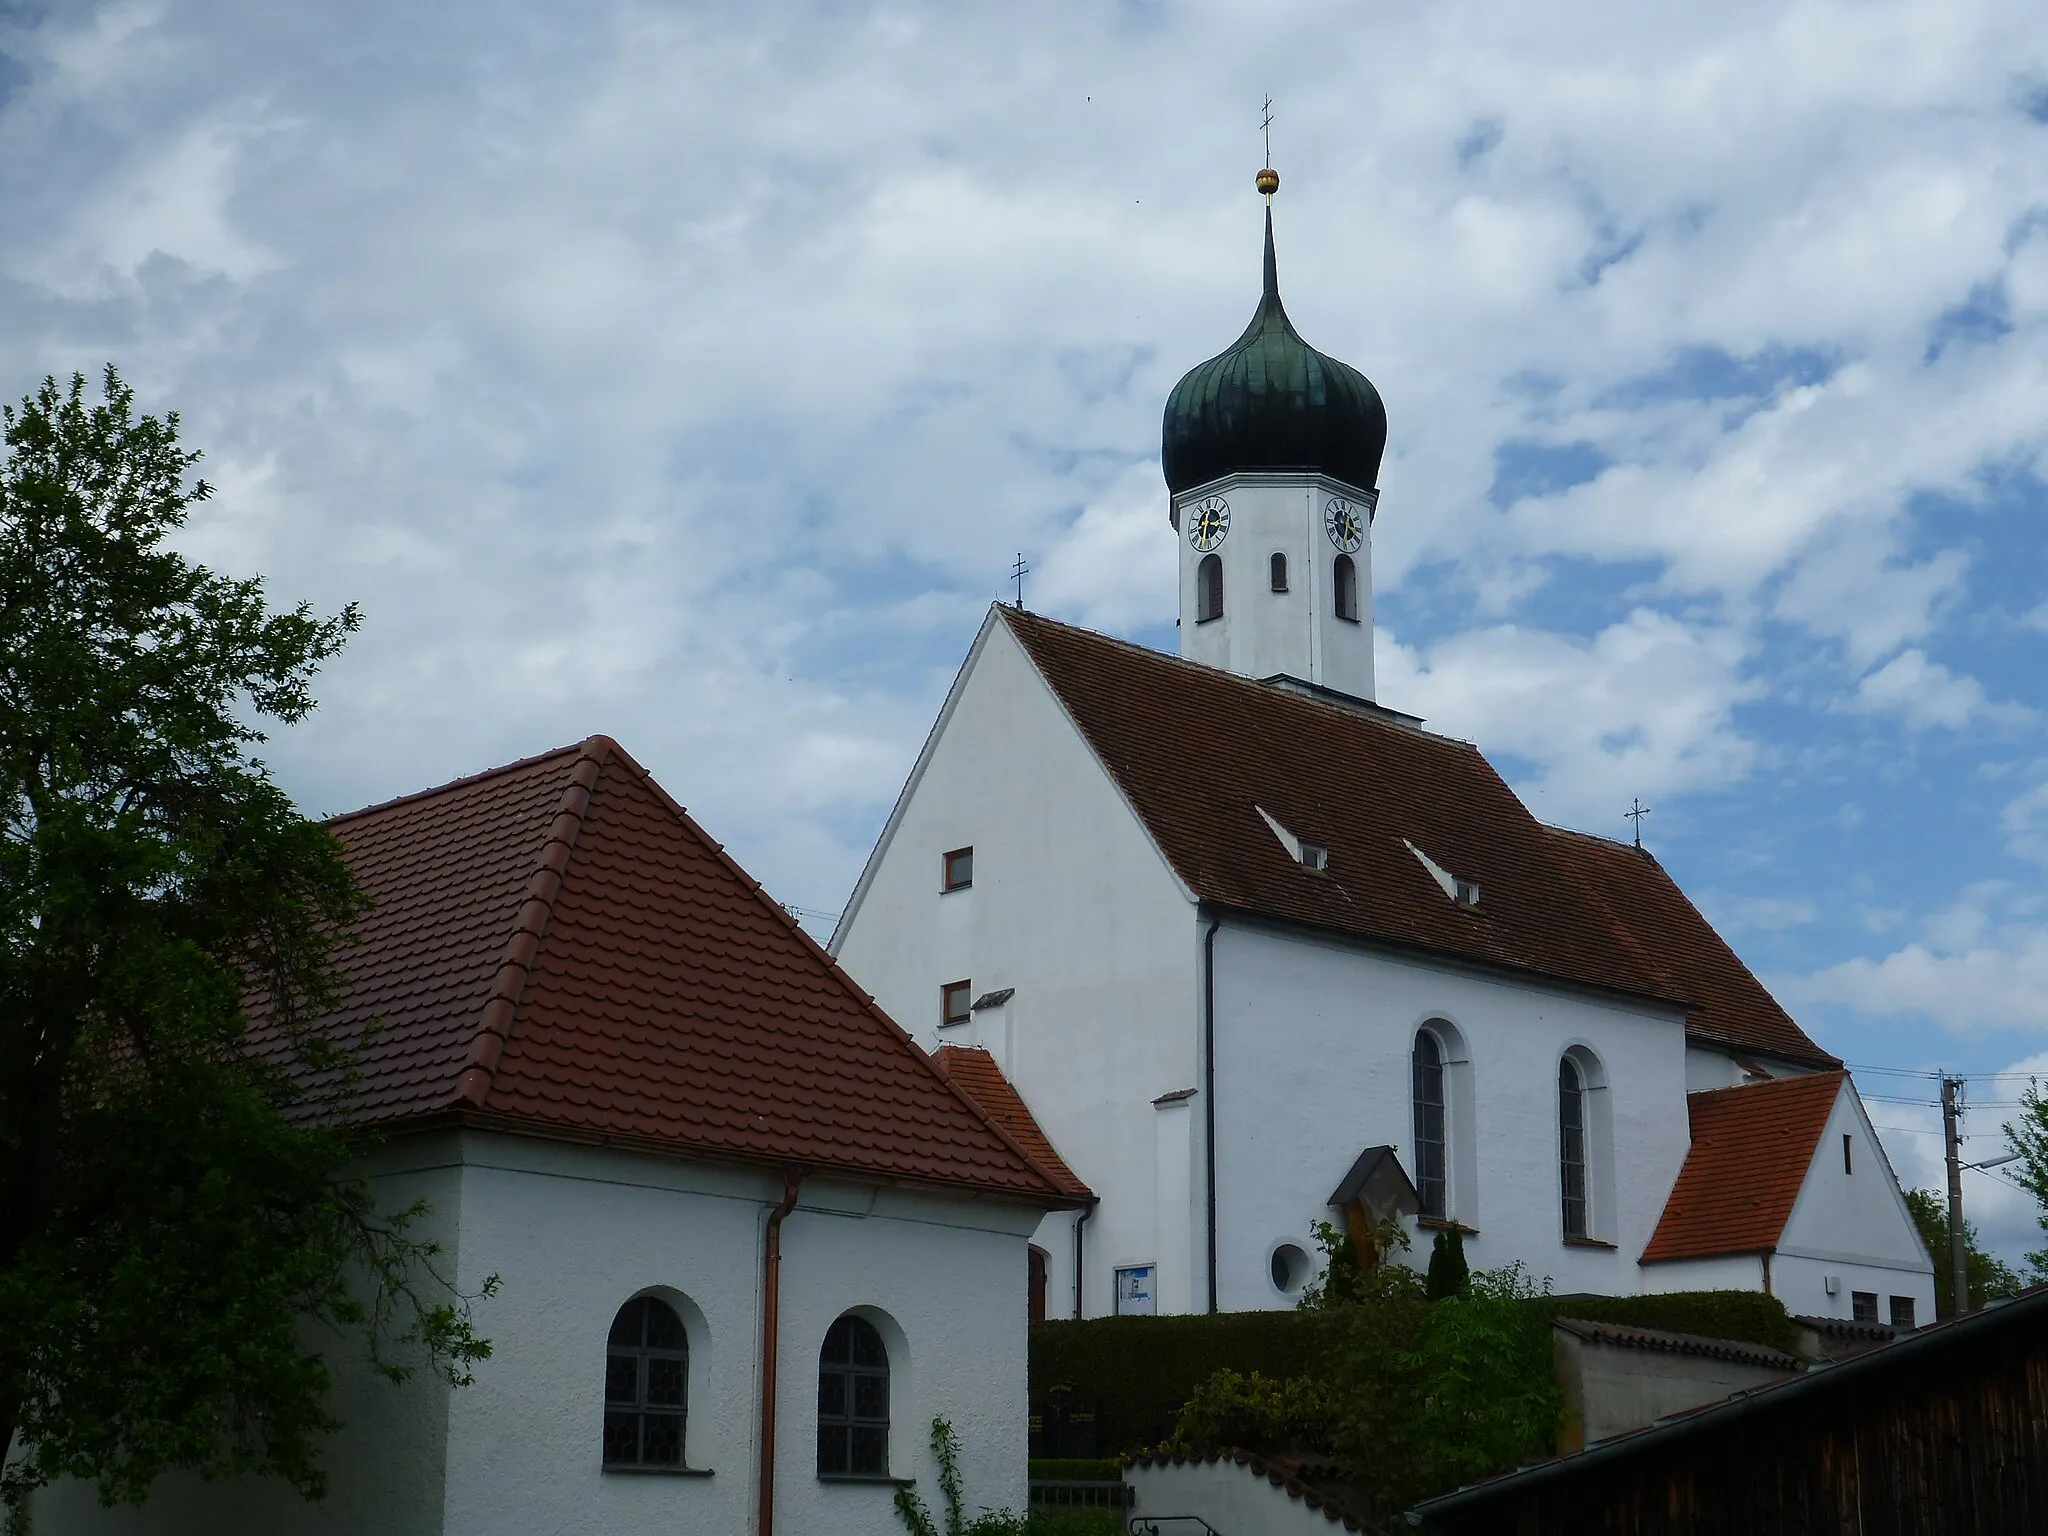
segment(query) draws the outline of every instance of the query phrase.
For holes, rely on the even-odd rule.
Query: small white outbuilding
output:
[[[36,1501],[38,1531],[456,1536],[584,1532],[900,1532],[894,1490],[914,1479],[932,1502],[931,1420],[955,1426],[970,1501],[1022,1509],[1025,1500],[1027,1239],[1049,1209],[1077,1204],[1089,1192],[1003,1128],[965,1084],[942,1072],[618,745],[602,737],[336,820],[352,869],[377,902],[346,962],[350,986],[330,1028],[350,1034],[375,1019],[351,1113],[385,1135],[366,1166],[387,1210],[426,1196],[452,1284],[472,1296],[495,1274],[502,1288],[475,1313],[494,1354],[459,1391],[422,1374],[399,1389],[371,1376],[354,1339],[314,1339],[336,1374],[329,1497],[308,1505],[278,1482],[165,1479],[141,1509],[99,1510],[90,1486],[59,1484]]]

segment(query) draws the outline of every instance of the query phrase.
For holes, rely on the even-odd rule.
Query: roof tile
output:
[[[940,1069],[1043,1168],[1053,1186],[1078,1199],[1093,1199],[1092,1192],[1064,1162],[990,1052],[985,1049],[942,1044],[934,1059]]]
[[[620,747],[599,738],[333,821],[358,880],[377,902],[342,961],[348,987],[323,1027],[349,1039],[376,1024],[363,1046],[349,1110],[360,1123],[397,1124],[456,1113],[515,1129],[1008,1194],[1048,1204],[1067,1203],[1071,1174],[1016,1145]]]
[[[1837,1070],[1688,1095],[1691,1146],[1641,1263],[1648,1263],[1773,1250],[1780,1240],[1846,1076]]]

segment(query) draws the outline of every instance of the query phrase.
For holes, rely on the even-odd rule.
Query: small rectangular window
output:
[[[1115,1271],[1115,1310],[1117,1315],[1131,1315],[1148,1316],[1155,1314],[1154,1282],[1155,1274],[1153,1265],[1119,1267]]]
[[[1853,1175],[1852,1148],[1852,1135],[1844,1133],[1842,1137],[1842,1156],[1845,1175]]]
[[[1915,1329],[1915,1297],[1892,1295],[1890,1299],[1890,1323],[1895,1328]]]
[[[1300,845],[1300,863],[1307,869],[1321,871],[1327,869],[1328,857],[1326,847],[1303,841]]]
[[[970,980],[961,980],[944,985],[942,989],[942,1027],[961,1024],[969,1020],[971,1009],[972,985]]]
[[[972,845],[950,851],[943,855],[942,866],[942,891],[947,892],[968,888],[972,885],[974,852]]]
[[[1852,1320],[1862,1322],[1879,1322],[1878,1298],[1875,1293],[1855,1291],[1852,1294]]]
[[[1476,907],[1480,900],[1480,887],[1476,882],[1454,877],[1454,899],[1458,905],[1466,907]]]

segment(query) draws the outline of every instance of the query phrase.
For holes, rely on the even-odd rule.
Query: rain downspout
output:
[[[782,1224],[797,1202],[802,1173],[792,1169],[784,1172],[784,1193],[781,1202],[769,1212],[764,1241],[759,1445],[760,1449],[756,1536],[772,1536],[776,1447],[776,1406],[778,1362],[780,1242]]]
[[[1099,1197],[1091,1196],[1077,1214],[1073,1229],[1074,1247],[1074,1296],[1073,1315],[1076,1320],[1084,1318],[1083,1297],[1084,1263],[1084,1228],[1099,1202]]]
[[[1212,1314],[1218,1311],[1217,1281],[1218,1251],[1216,1176],[1216,1130],[1214,1048],[1215,1038],[1214,957],[1216,936],[1221,924],[1221,916],[1212,916],[1204,940],[1203,971],[1203,999],[1205,1160],[1207,1311]]]

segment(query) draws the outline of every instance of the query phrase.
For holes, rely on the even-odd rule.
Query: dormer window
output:
[[[1404,844],[1423,866],[1447,896],[1462,908],[1476,908],[1480,901],[1480,888],[1477,882],[1454,875],[1426,854],[1412,842],[1404,839]]]
[[[1301,839],[1289,831],[1260,806],[1254,807],[1294,861],[1306,869],[1318,872],[1326,870],[1328,863],[1328,852],[1326,846]]]

